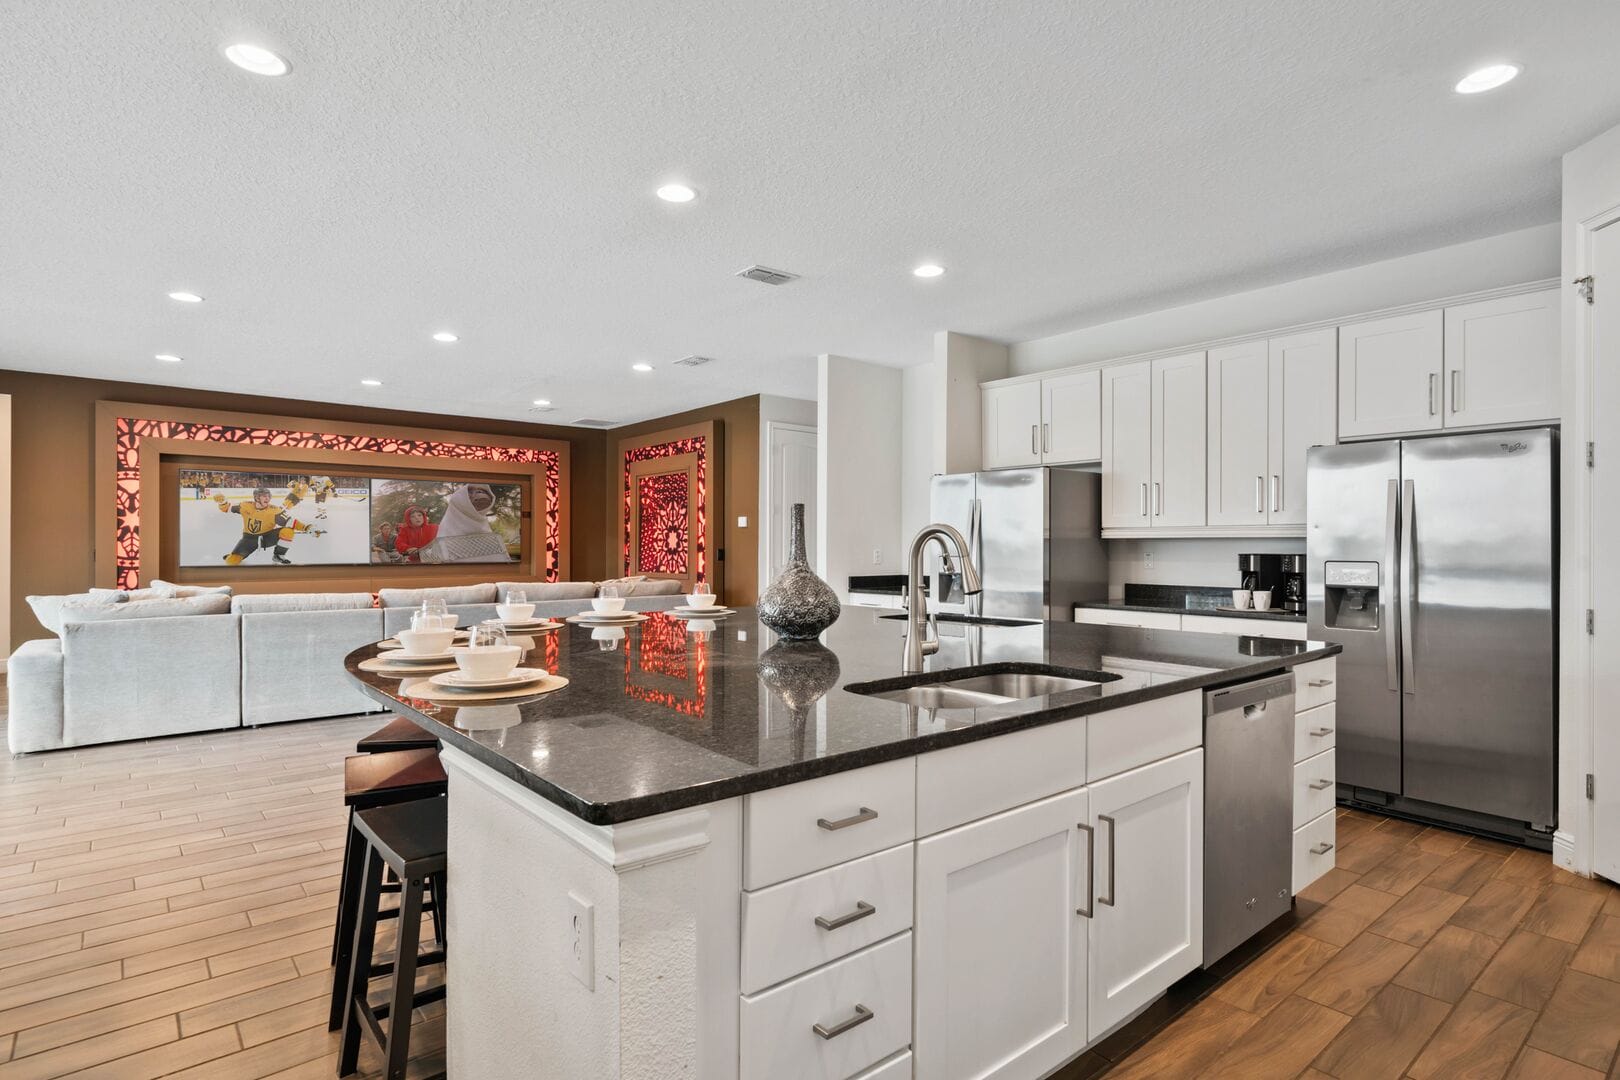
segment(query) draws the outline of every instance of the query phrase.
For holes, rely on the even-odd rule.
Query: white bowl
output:
[[[625,606],[625,597],[595,597],[590,600],[594,611],[603,614],[614,614],[622,612]]]
[[[714,608],[717,598],[717,594],[707,593],[693,593],[686,596],[689,607],[696,610],[706,610]]]
[[[510,674],[518,665],[523,651],[518,645],[488,646],[458,650],[455,655],[456,662],[460,670],[471,679],[478,680],[498,679]]]
[[[450,629],[431,630],[413,629],[401,629],[396,636],[401,645],[401,651],[407,655],[433,655],[445,652],[454,640],[454,631]]]
[[[502,622],[525,622],[532,617],[537,605],[533,603],[503,603],[497,605],[497,613]]]

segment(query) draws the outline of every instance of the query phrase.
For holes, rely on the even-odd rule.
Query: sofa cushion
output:
[[[684,587],[681,581],[669,579],[659,579],[655,580],[644,580],[632,583],[626,586],[621,586],[621,596],[630,597],[662,596],[679,594]]]
[[[223,595],[180,598],[160,598],[116,604],[65,606],[63,610],[63,621],[65,625],[84,622],[115,621],[183,616],[229,614],[231,610],[231,598]]]
[[[369,592],[340,592],[336,593],[300,593],[240,595],[232,597],[231,610],[239,614],[254,614],[276,612],[300,612],[368,609],[372,608],[372,598]]]
[[[498,602],[505,603],[511,590],[522,589],[528,602],[546,602],[550,601],[588,599],[596,595],[597,585],[593,582],[497,582]]]
[[[446,605],[493,604],[497,599],[497,589],[494,583],[463,586],[414,589],[380,589],[378,594],[382,608],[419,607],[423,601],[432,598],[445,600]]]
[[[646,580],[646,575],[631,575],[628,576],[610,579],[604,579],[596,583],[598,586],[605,585],[611,585],[626,586],[642,582]]]
[[[151,582],[151,588],[159,598],[185,598],[209,595],[221,595],[230,596],[233,592],[233,587],[228,585],[212,586],[190,586],[174,584],[159,579]]]
[[[50,632],[57,635],[61,635],[64,618],[64,610],[70,608],[109,607],[122,602],[128,594],[119,590],[97,589],[86,593],[58,595],[33,595],[25,597],[39,622]]]

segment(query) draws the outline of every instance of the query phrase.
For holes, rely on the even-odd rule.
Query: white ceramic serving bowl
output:
[[[686,596],[689,607],[696,610],[704,610],[713,609],[718,595],[710,593],[695,593]]]
[[[496,606],[498,616],[504,622],[525,622],[532,618],[536,608],[536,603],[503,603]]]
[[[419,629],[402,629],[396,635],[401,645],[401,651],[407,655],[436,655],[446,651],[454,639],[454,631],[450,629],[427,630]]]
[[[594,597],[591,602],[594,611],[601,614],[616,614],[622,612],[625,606],[625,597]]]
[[[510,674],[517,666],[524,651],[517,645],[489,646],[456,650],[455,657],[458,667],[468,678],[476,680],[489,680],[498,679]]]

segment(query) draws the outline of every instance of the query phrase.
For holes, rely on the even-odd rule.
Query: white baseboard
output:
[[[1559,829],[1553,836],[1552,857],[1555,865],[1572,873],[1587,875],[1587,870],[1578,866],[1575,839],[1571,834]]]

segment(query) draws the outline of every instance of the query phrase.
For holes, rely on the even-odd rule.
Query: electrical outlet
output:
[[[569,905],[569,924],[566,943],[569,951],[568,964],[573,976],[589,990],[594,991],[594,906],[571,891],[568,893]]]
[[[872,552],[872,565],[882,565],[882,548],[874,548]]]
[[[1154,552],[1150,549],[1144,549],[1143,554],[1143,559],[1144,567],[1148,569],[1152,569],[1154,565]]]

